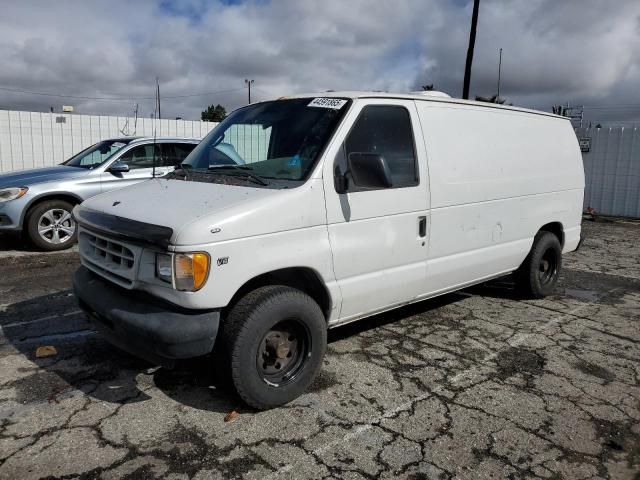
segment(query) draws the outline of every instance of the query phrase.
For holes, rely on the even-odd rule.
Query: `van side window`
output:
[[[419,184],[419,180],[410,115],[406,108],[400,106],[370,105],[363,109],[345,142],[344,163],[350,153],[371,153],[383,156],[386,161],[390,171],[394,188],[414,186]],[[358,188],[351,184],[348,190],[353,191]],[[347,167],[340,165],[340,169],[343,173]]]

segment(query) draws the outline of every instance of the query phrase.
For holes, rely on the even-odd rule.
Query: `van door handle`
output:
[[[424,238],[426,235],[426,227],[427,223],[426,220],[426,216],[420,216],[419,218],[418,216],[419,224],[419,236]]]

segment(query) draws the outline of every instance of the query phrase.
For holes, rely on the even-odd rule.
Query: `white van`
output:
[[[259,410],[283,404],[301,395],[319,370],[326,349],[326,329],[514,272],[515,284],[528,296],[539,298],[552,292],[561,266],[561,254],[575,250],[580,242],[584,176],[578,142],[568,119],[549,114],[505,106],[452,99],[442,94],[407,94],[334,92],[290,97],[250,105],[233,112],[202,141],[177,170],[164,177],[92,198],[75,208],[82,265],[74,277],[74,292],[93,323],[113,344],[162,366],[179,359],[215,353],[216,364],[225,366],[241,398]]]

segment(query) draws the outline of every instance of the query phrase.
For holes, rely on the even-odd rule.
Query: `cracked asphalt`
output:
[[[1,252],[0,270],[0,479],[76,478],[89,479],[345,478],[469,479],[528,478],[571,479],[640,479],[640,224],[629,222],[584,223],[586,240],[580,251],[564,256],[564,270],[555,295],[538,301],[518,299],[507,278],[388,313],[332,331],[323,369],[310,391],[285,407],[263,412],[250,411],[231,393],[218,385],[206,358],[181,364],[173,371],[158,369],[115,349],[88,328],[71,293],[71,275],[79,263],[76,252],[48,255]],[[37,346],[54,345],[57,355],[36,359]],[[239,412],[232,421],[224,422],[231,410]]]

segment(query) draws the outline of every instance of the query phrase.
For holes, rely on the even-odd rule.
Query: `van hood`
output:
[[[0,188],[4,188],[28,186],[32,186],[36,184],[54,181],[58,181],[69,178],[86,175],[89,170],[83,168],[60,165],[58,166],[33,169],[0,174]]]
[[[169,244],[177,246],[188,245],[199,245],[237,238],[274,232],[318,224],[324,221],[324,215],[298,213],[301,208],[299,197],[305,196],[304,191],[313,190],[322,196],[322,188],[313,181],[294,189],[270,189],[211,183],[192,182],[174,179],[155,179],[93,197],[82,203],[80,210],[102,213],[119,218],[125,223],[138,222],[171,229]],[[118,224],[110,222],[110,229],[117,232]]]

